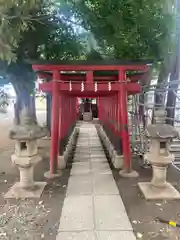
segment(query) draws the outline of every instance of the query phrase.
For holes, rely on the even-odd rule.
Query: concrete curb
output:
[[[123,155],[118,155],[116,149],[115,151],[114,147],[110,141],[102,127],[102,126],[99,125],[97,128],[97,131],[100,138],[103,144],[108,152],[109,155],[112,163],[114,167],[114,168],[118,169],[122,169],[123,167]]]
[[[62,156],[61,154],[58,158],[58,169],[62,170],[66,168],[66,166],[68,159],[69,155],[72,153],[73,149],[73,148],[76,144],[76,138],[79,132],[79,127],[75,126],[71,135],[69,139],[64,152]]]

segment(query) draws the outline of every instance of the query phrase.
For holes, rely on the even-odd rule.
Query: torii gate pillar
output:
[[[44,176],[49,179],[57,177],[61,175],[61,172],[57,170],[58,163],[59,139],[59,127],[60,109],[60,97],[58,89],[58,81],[60,81],[60,75],[59,71],[55,70],[56,71],[53,71],[52,90],[52,112],[51,117],[52,115],[51,133],[51,137],[50,156],[50,171],[45,173]]]
[[[128,104],[126,82],[127,84],[126,74],[124,70],[123,69],[119,71],[119,90],[118,94],[119,108],[119,118],[121,129],[121,135],[123,152],[124,160],[124,168],[125,169],[121,170],[119,174],[123,177],[137,177],[139,176],[137,172],[132,170],[131,161],[131,155],[130,142],[128,128]]]

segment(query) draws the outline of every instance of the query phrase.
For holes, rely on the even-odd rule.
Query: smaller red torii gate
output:
[[[52,177],[56,174],[57,168],[58,158],[59,140],[66,135],[68,129],[77,119],[77,97],[86,98],[98,98],[99,121],[103,123],[107,123],[112,130],[122,138],[122,146],[124,158],[124,166],[127,172],[131,172],[131,153],[128,126],[128,117],[127,96],[139,93],[141,90],[140,84],[138,82],[148,70],[148,66],[147,63],[133,63],[116,60],[118,61],[110,62],[101,61],[95,64],[88,63],[87,61],[65,61],[57,63],[48,63],[42,62],[38,64],[33,64],[33,69],[42,77],[51,77],[51,81],[40,84],[40,89],[44,92],[50,92],[52,95],[52,113],[51,136],[50,165],[50,174]],[[127,71],[142,71],[139,73],[127,78]],[[121,128],[115,127],[115,124],[109,123],[108,119],[113,119],[113,121],[120,124]],[[103,71],[103,74],[96,74]]]

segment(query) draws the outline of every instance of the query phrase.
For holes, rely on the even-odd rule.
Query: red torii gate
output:
[[[61,61],[58,63],[53,63],[49,64],[42,62],[37,64],[33,64],[32,68],[40,74],[38,75],[45,76],[49,75],[53,78],[51,81],[40,84],[40,89],[44,92],[50,92],[52,95],[52,113],[51,136],[50,167],[50,176],[56,175],[58,159],[59,140],[66,134],[68,129],[77,119],[77,97],[86,98],[98,98],[98,102],[99,118],[100,122],[108,124],[111,129],[122,138],[122,146],[124,158],[124,167],[127,172],[131,172],[131,156],[130,143],[128,129],[128,119],[127,96],[138,93],[142,90],[138,81],[142,78],[142,73],[128,78],[126,75],[127,71],[143,71],[144,75],[148,71],[148,67],[147,63],[133,63],[117,60],[110,63],[109,62],[101,61],[95,64],[91,64],[86,61]],[[121,128],[115,127],[115,124],[109,122],[108,118],[120,124]],[[97,71],[103,71],[104,75],[97,74]],[[106,71],[116,71],[118,74],[109,73]]]

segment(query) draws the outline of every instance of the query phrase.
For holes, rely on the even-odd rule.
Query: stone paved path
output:
[[[104,152],[99,139],[95,128],[93,124],[85,123],[80,126],[80,132],[77,145],[66,194],[62,211],[58,233],[56,240],[60,240],[64,239],[69,240],[117,240],[121,239],[132,240],[136,239],[133,233],[133,230],[129,220],[123,203]]]

